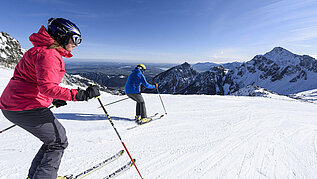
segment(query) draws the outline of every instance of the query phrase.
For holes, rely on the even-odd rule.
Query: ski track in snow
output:
[[[314,142],[316,154],[317,156],[317,133],[315,136],[315,144]]]
[[[273,98],[221,96],[195,95],[167,95],[161,94],[162,98],[166,107],[168,115],[154,122],[130,130],[126,129],[134,126],[135,101],[127,100],[106,107],[118,131],[132,156],[137,159],[137,165],[144,178],[158,179],[175,178],[179,179],[240,178],[317,178],[317,115],[316,104]],[[66,150],[60,167],[59,174],[77,174],[102,161],[123,148],[121,143],[103,112],[98,106],[97,100],[91,100],[87,102],[71,102],[65,107],[52,110],[66,128],[69,144]],[[14,127],[0,135],[0,179],[13,179],[26,178],[29,165],[32,159],[41,145],[40,141],[18,127]],[[99,179],[114,171],[130,159],[125,153],[121,158],[86,177],[88,179]],[[159,97],[154,94],[143,94],[149,115],[159,112],[164,113]],[[116,178],[140,178],[136,171],[133,167]],[[121,96],[115,96],[103,93],[101,99],[105,104],[124,98]],[[0,130],[13,125],[0,114]],[[6,85],[5,78],[0,77],[0,91]]]
[[[117,117],[113,118],[115,125],[133,156],[138,159],[137,165],[146,178],[208,178],[212,177],[221,178],[313,178],[316,174],[316,122],[311,124],[310,120],[297,122],[298,118],[291,118],[292,114],[268,106],[273,102],[268,99],[236,97],[236,102],[231,101],[233,97],[204,97],[210,100],[210,104],[201,96],[184,96],[182,102],[174,105],[176,112],[170,111],[169,115],[155,122],[128,131],[126,128],[136,125],[126,117]],[[101,161],[108,156],[122,148],[108,121],[103,119],[103,114],[83,113],[81,111],[75,120],[61,120],[68,131],[70,145],[66,151],[60,171],[64,173],[77,173]],[[7,145],[0,148],[2,158],[8,165],[0,166],[5,169],[0,173],[1,178],[19,178],[25,176],[29,164],[25,161],[30,161],[35,153],[40,143],[27,133],[16,127],[0,136]],[[129,158],[125,155],[121,159],[86,178],[103,178],[105,173],[115,170]],[[179,96],[164,95],[170,110]],[[117,178],[138,178],[134,168]],[[194,108],[195,105],[185,104],[186,97],[192,103],[195,98],[199,98],[198,102],[205,101],[204,105]],[[316,107],[311,104],[288,102],[283,101],[282,104],[291,103],[291,108],[301,105]],[[61,109],[55,109],[57,116],[68,118]],[[77,103],[71,103],[68,112],[73,113]],[[256,105],[264,102],[269,109],[261,109]],[[155,100],[156,96],[152,95],[145,95],[148,101]],[[134,107],[134,103],[126,102],[126,110]],[[119,109],[109,107],[109,113],[116,113]],[[13,155],[16,161],[6,159],[6,155]],[[201,113],[211,106],[207,115]],[[130,110],[127,116],[132,116],[135,110]],[[7,125],[1,125],[1,127],[9,126],[9,122],[2,120]],[[177,108],[181,103],[185,103],[182,107]],[[97,109],[97,104],[94,109],[90,107],[91,111]],[[275,105],[281,105],[277,100]],[[309,138],[312,142],[309,148]],[[225,111],[230,108],[230,113]],[[222,105],[215,107],[217,103]],[[159,104],[155,104],[158,109]],[[67,167],[70,163],[72,167]]]

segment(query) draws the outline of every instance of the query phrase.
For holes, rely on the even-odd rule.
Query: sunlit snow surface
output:
[[[185,178],[191,179],[202,178],[206,179],[217,178],[316,178],[317,174],[317,105],[277,96],[271,98],[251,97],[193,95],[161,95],[168,114],[164,118],[130,130],[126,130],[134,126],[135,102],[131,100],[126,100],[106,107],[116,127],[132,156],[137,159],[137,165],[144,178],[151,179],[174,179]],[[59,171],[59,175],[76,174],[102,161],[107,157],[124,148],[100,107],[98,101],[94,99],[87,102],[68,102],[67,106],[52,110],[66,129],[69,141],[69,145],[65,152]],[[0,135],[0,179],[17,179],[26,178],[31,161],[41,145],[40,141],[27,132],[16,126]],[[86,177],[88,179],[101,179],[128,161],[129,157],[125,153],[124,156],[114,162]],[[159,97],[155,94],[143,94],[149,116],[155,112],[164,113]],[[0,68],[0,89],[1,93],[12,75],[13,71]],[[126,96],[114,96],[102,92],[101,101],[105,104],[124,98]],[[140,178],[136,170],[132,168],[117,178]],[[13,125],[0,114],[0,130]]]

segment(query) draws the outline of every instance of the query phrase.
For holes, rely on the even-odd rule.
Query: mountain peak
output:
[[[192,66],[188,63],[186,62],[180,65],[183,67],[187,67],[187,68]]]
[[[295,57],[298,57],[298,55],[294,54],[291,52],[281,47],[275,47],[274,49],[269,52],[268,52],[263,56],[266,58],[273,61],[274,62],[279,65],[283,65],[291,63],[293,64],[296,63],[296,64],[299,63],[299,59]]]
[[[271,56],[275,55],[274,56],[282,54],[290,54],[294,55],[293,53],[281,47],[277,47],[273,48],[270,52],[268,52],[263,56]]]
[[[274,47],[272,51],[278,51],[276,52],[285,51],[283,50],[287,51],[289,51],[284,48],[280,47],[275,47],[275,49]]]

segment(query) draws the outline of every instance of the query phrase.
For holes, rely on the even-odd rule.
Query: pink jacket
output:
[[[47,32],[44,26],[42,26],[38,33],[33,33],[29,38],[29,39],[35,47],[29,49],[18,63],[15,69],[14,74],[2,94],[0,100],[0,109],[15,111],[30,110],[30,109],[46,107],[50,106],[53,99],[68,100],[66,101],[76,100],[75,97],[78,92],[76,89],[71,89],[60,87],[59,84],[65,73],[65,64],[61,56],[68,58],[72,57],[71,53],[64,49],[47,49],[54,41]]]

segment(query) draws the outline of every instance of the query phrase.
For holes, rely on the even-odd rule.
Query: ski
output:
[[[130,130],[136,128],[140,126],[151,122],[156,120],[160,119],[165,116],[164,114],[160,115],[157,113],[156,113],[154,117],[152,117],[150,121],[143,123],[137,123],[137,125],[132,127],[127,128],[127,130]]]
[[[67,175],[60,178],[63,179],[61,178],[65,179],[80,179],[87,176],[88,175],[97,170],[103,167],[112,162],[120,157],[124,154],[124,150],[120,150],[119,152],[103,161],[84,171],[75,176],[73,175]]]
[[[147,117],[152,119],[155,118],[158,114],[159,116],[159,113],[155,113],[154,115]]]
[[[128,170],[132,165],[133,167],[133,162],[131,161],[128,162],[128,163],[124,165],[120,168],[115,171],[107,176],[108,177],[102,178],[105,179],[110,179],[116,177],[121,174]],[[134,163],[137,162],[135,161],[137,160],[133,159]]]
[[[146,119],[150,119],[148,121],[136,120],[136,123],[140,125],[147,123],[151,121],[153,120],[151,119],[153,119],[160,113],[155,113],[155,114],[146,118]]]
[[[157,115],[156,115],[152,117],[148,117],[152,120],[146,121],[148,122],[143,122],[137,124],[141,125],[154,121],[162,118],[163,116],[164,118],[164,114],[163,114],[159,116],[158,117],[158,112]]]
[[[159,113],[156,113],[153,115],[149,117],[152,118],[156,117]]]

